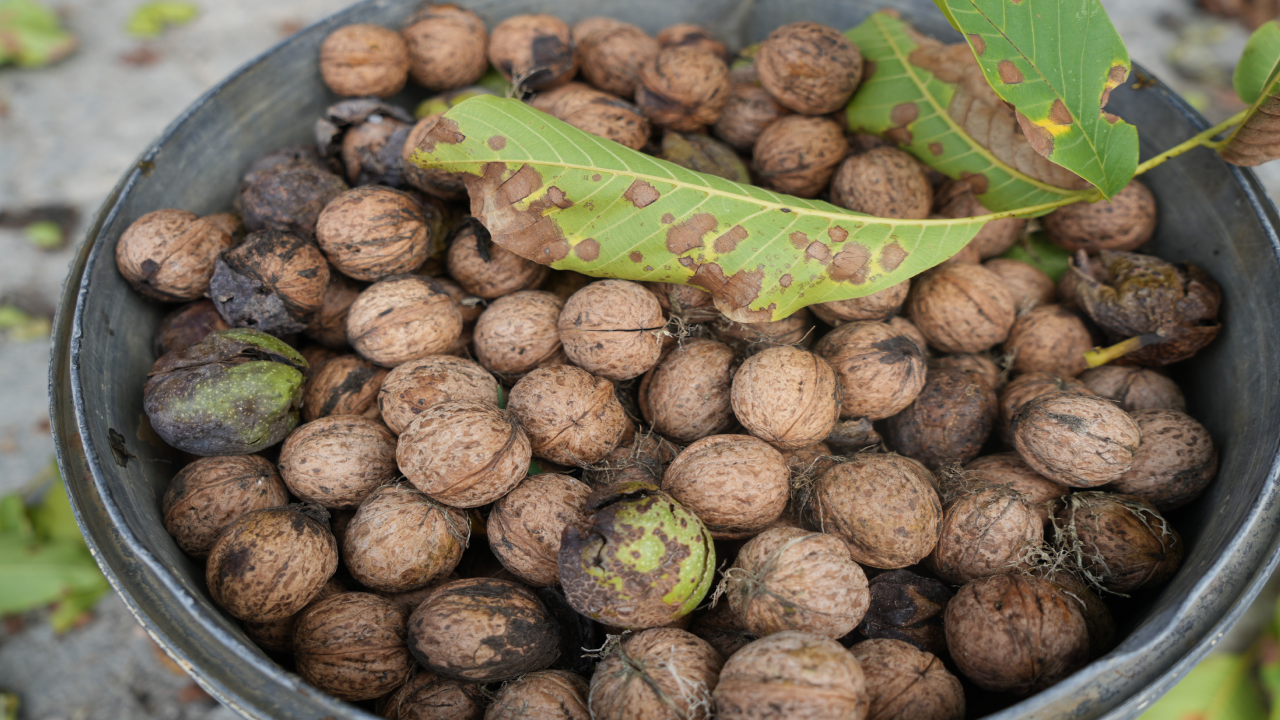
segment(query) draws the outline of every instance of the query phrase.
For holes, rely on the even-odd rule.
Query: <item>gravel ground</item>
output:
[[[347,5],[349,0],[204,1],[200,18],[153,41],[133,40],[122,28],[139,0],[51,0],[81,41],[77,54],[56,66],[40,70],[0,69],[0,212],[48,204],[69,204],[80,216],[73,238],[77,243],[98,205],[136,157],[197,96],[240,65],[299,28]],[[102,601],[92,619],[62,636],[55,636],[38,613],[0,627],[0,689],[22,695],[22,720],[129,720],[133,719],[230,720],[237,716],[207,698],[156,650],[114,594]],[[1103,0],[1135,59],[1184,94],[1216,122],[1239,108],[1228,89],[1231,64],[1248,34],[1237,26],[1195,13],[1187,0]],[[15,341],[0,335],[0,494],[22,486],[48,463],[53,451],[48,429],[46,389],[47,340]],[[31,246],[18,231],[0,229],[0,303],[10,303],[38,316],[51,316],[73,250],[49,252]],[[1264,178],[1275,197],[1280,196],[1280,168],[1264,168]]]

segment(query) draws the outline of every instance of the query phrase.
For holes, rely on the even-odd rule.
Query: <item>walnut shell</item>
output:
[[[815,482],[809,504],[807,525],[838,536],[847,542],[855,561],[875,568],[892,569],[910,566],[925,558],[935,547],[941,532],[942,508],[930,472],[918,463],[899,455],[861,453],[823,473]]]
[[[705,290],[696,286],[670,283],[646,282],[643,284],[657,299],[664,313],[672,317],[678,318],[688,324],[696,324],[710,322],[722,316],[715,307],[713,296]]]
[[[542,473],[528,476],[494,505],[487,518],[487,533],[490,549],[506,569],[533,587],[553,586],[559,582],[558,558],[563,530],[569,525],[582,526],[588,524],[586,506],[591,487],[566,475]]]
[[[743,435],[715,435],[693,442],[671,462],[663,476],[662,489],[698,516],[717,539],[751,537],[776,519],[786,506],[789,493],[789,474],[784,458],[777,450],[757,438]]]
[[[1094,660],[1106,654],[1115,645],[1115,620],[1108,606],[1091,587],[1088,583],[1081,579],[1077,570],[1061,567],[1048,573],[1044,568],[1038,568],[1033,572],[1037,576],[1049,581],[1058,587],[1068,599],[1076,605],[1084,618],[1089,638],[1089,659]]]
[[[379,486],[396,478],[399,473],[396,463],[396,439],[380,422],[359,416],[347,415],[332,415],[302,425],[289,435],[281,449],[279,467],[285,483],[294,495],[304,500],[333,508],[356,507]]]
[[[984,267],[999,277],[1013,298],[1015,306],[1019,311],[1053,303],[1056,299],[1056,288],[1052,279],[1039,268],[1018,260],[995,257],[983,263]]]
[[[763,347],[782,345],[795,345],[807,348],[812,342],[811,333],[813,326],[811,314],[807,309],[803,308],[783,320],[749,323],[734,321],[722,316],[711,323],[711,331],[715,338],[737,349],[748,350]]]
[[[565,304],[558,320],[560,338],[567,356],[575,364],[592,373],[611,380],[627,380],[643,374],[658,362],[662,346],[661,332],[665,325],[661,307],[653,294],[640,284],[622,280],[604,280],[590,284],[573,294]]]
[[[992,357],[987,353],[980,353],[976,354],[969,354],[949,355],[930,359],[930,367],[950,367],[970,372],[975,374],[987,382],[990,387],[997,392],[1003,388],[1005,373]]]
[[[780,104],[763,88],[756,84],[736,83],[731,86],[729,98],[713,128],[714,134],[735,149],[744,153],[752,150],[760,134],[773,122],[792,112]]]
[[[464,328],[473,327],[485,308],[483,299],[470,294],[451,278],[446,276],[435,276],[433,278],[457,304],[464,324]]]
[[[402,89],[408,77],[410,62],[405,42],[398,33],[375,25],[354,24],[338,28],[327,36],[320,48],[320,71],[326,86],[338,95],[389,97]]]
[[[718,718],[722,720],[744,720],[772,715],[793,720],[822,720],[828,718],[865,718],[869,702],[864,674],[856,659],[838,642],[818,635],[797,631],[784,631],[750,643],[728,659],[720,673],[720,679],[713,694]]]
[[[934,579],[919,576],[907,570],[894,570],[880,574],[869,581],[870,606],[857,630],[858,634],[871,639],[883,638],[899,640],[919,650],[941,657],[948,655],[942,615],[953,594],[944,583]]]
[[[254,455],[199,458],[184,468],[170,481],[162,499],[161,512],[164,526],[184,552],[196,558],[206,557],[221,531],[238,517],[253,510],[283,506],[288,503],[288,493],[274,466],[264,458]]]
[[[649,140],[651,131],[650,124],[636,105],[608,93],[602,92],[581,83],[571,82],[547,93],[543,93],[532,101],[534,106],[583,131],[617,142],[634,150],[640,150]]]
[[[247,327],[279,336],[305,330],[312,317],[321,307],[329,279],[329,265],[314,244],[297,236],[271,231],[261,231],[250,234],[242,244],[220,253],[207,291],[220,313],[233,327]]]
[[[615,22],[607,27],[602,27],[582,35],[577,32],[579,26],[575,26],[574,38],[581,59],[582,73],[586,80],[599,89],[619,97],[628,98],[633,96],[639,81],[640,66],[656,58],[659,52],[659,43],[639,27],[627,23]]]
[[[598,664],[590,683],[589,706],[592,718],[614,718],[618,720],[707,720],[711,714],[711,689],[715,687],[724,661],[716,650],[703,640],[686,631],[674,628],[651,628],[627,637]]]
[[[904,642],[892,639],[871,639],[853,646],[850,651],[863,670],[870,702],[866,720],[963,720],[965,713],[964,692],[959,680],[946,669],[938,657],[928,652],[923,652]]]
[[[342,561],[353,577],[364,586],[381,593],[397,593],[421,588],[446,577],[457,567],[469,537],[470,520],[464,511],[441,505],[405,483],[379,487],[364,499],[346,529],[342,544]]]
[[[758,638],[746,629],[741,620],[733,611],[728,602],[722,602],[714,605],[699,614],[689,627],[689,631],[706,641],[725,658],[731,657],[740,649]]]
[[[1015,373],[1046,372],[1072,378],[1088,368],[1084,354],[1094,347],[1092,335],[1082,319],[1076,312],[1061,305],[1041,305],[1018,317],[1012,326],[1003,347],[1005,353],[1013,355],[1012,367]]]
[[[805,198],[816,197],[828,185],[837,166],[849,152],[849,145],[839,124],[828,118],[803,115],[791,115],[780,118],[765,128],[758,137],[753,149],[753,166],[763,186],[776,191]]]
[[[245,228],[251,232],[270,230],[313,237],[318,217],[327,203],[349,188],[344,179],[336,174],[318,157],[314,144],[275,152],[259,159],[248,170],[238,190],[235,202],[237,208],[243,215]]]
[[[833,204],[861,213],[877,217],[907,219],[928,219],[933,201],[933,190],[924,167],[909,154],[896,148],[884,147],[846,157],[840,164],[831,180],[830,196]]]
[[[295,625],[294,652],[297,672],[305,681],[338,698],[350,701],[367,700],[382,696],[403,684],[409,676],[414,663],[406,644],[406,618],[402,611],[388,600],[369,593],[344,593],[314,604],[300,615]]]
[[[518,378],[537,368],[567,363],[568,359],[563,351],[558,323],[564,304],[563,300],[547,291],[521,291],[494,301],[484,310],[475,326],[474,345],[478,362],[485,368],[499,377]]]
[[[1023,405],[1040,396],[1056,392],[1074,392],[1084,394],[1092,394],[1084,384],[1073,379],[1060,377],[1049,373],[1034,372],[1020,375],[1009,382],[1001,391],[999,396],[1000,418],[1000,437],[1010,444],[1014,443],[1011,428],[1011,422],[1016,413]]]
[[[667,466],[679,452],[680,448],[662,437],[647,433],[635,437],[628,443],[621,445],[602,460],[584,472],[584,480],[597,488],[628,481],[638,481],[656,485],[660,483]]]
[[[415,610],[408,622],[409,648],[415,658],[427,669],[442,676],[479,682],[492,682],[509,679],[547,667],[557,658],[562,630],[535,594],[517,583],[499,579],[473,578],[443,584]]]
[[[876,421],[895,415],[911,404],[926,385],[926,364],[920,347],[906,335],[887,324],[873,321],[855,321],[840,326],[822,338],[815,347],[815,352],[829,363],[839,379],[841,387],[840,417],[865,417]]]
[[[646,421],[651,424],[656,432],[676,442],[687,443],[712,435],[723,433],[733,428],[736,422],[731,404],[730,392],[737,365],[733,350],[724,344],[713,340],[695,338],[686,341],[672,351],[647,375],[640,401],[640,408]]]
[[[547,14],[528,14],[510,17],[498,24],[491,33],[488,51],[489,61],[505,78],[524,90],[547,90],[571,81],[579,68],[579,58],[571,36],[570,27],[561,19]]]
[[[499,499],[517,485],[525,475],[531,459],[529,438],[510,413],[485,403],[468,400],[453,400],[437,404],[421,413],[400,435],[396,455],[400,469],[413,485],[436,501],[460,508],[479,507]]]
[[[958,585],[991,575],[1016,572],[1027,567],[1026,552],[1044,542],[1044,524],[1020,494],[1008,488],[989,486],[963,489],[958,498],[949,504],[944,511],[941,535],[937,545],[927,560],[929,567],[943,580]]]
[[[1045,689],[1083,666],[1088,660],[1088,632],[1080,609],[1056,585],[1035,577],[1020,575],[996,575],[974,581],[962,587],[947,606],[945,621],[947,641],[953,659],[963,674],[984,690],[1024,696]]]
[[[587,697],[589,690],[588,682],[578,674],[562,670],[546,670],[531,673],[506,684],[497,692],[484,716],[485,720],[591,720]]]
[[[717,121],[729,97],[731,87],[728,67],[720,56],[711,54],[696,46],[678,45],[662,48],[655,57],[641,65],[639,75],[640,84],[635,89],[635,103],[653,123],[678,132],[697,133]]]
[[[331,267],[328,284],[321,297],[321,303],[303,332],[307,338],[331,350],[344,350],[348,348],[346,331],[347,319],[349,308],[361,291],[362,287]]]
[[[926,383],[913,403],[888,421],[888,441],[897,452],[922,462],[932,470],[949,461],[966,462],[977,457],[995,425],[998,415],[997,395],[987,380],[980,375],[960,368],[935,365],[929,369]]]
[[[728,51],[724,43],[715,38],[713,34],[705,28],[699,25],[690,23],[679,23],[667,27],[660,31],[656,37],[660,47],[693,47],[722,58],[726,56]]]
[[[215,261],[219,253],[234,246],[232,235],[218,223],[183,210],[165,209],[147,213],[133,222],[121,236],[116,246],[116,261],[120,272],[135,290],[151,298],[171,302],[195,300],[205,294],[214,271]]]
[[[906,299],[910,288],[910,281],[907,280],[875,293],[861,297],[815,304],[809,308],[819,319],[835,327],[851,321],[882,321],[886,322],[900,310]]]
[[[863,71],[863,59],[856,45],[837,30],[813,22],[796,22],[775,29],[759,46],[755,56],[754,65],[761,84],[782,105],[796,112],[811,115],[823,115],[843,108],[860,83]]]
[[[911,320],[925,336],[931,346],[948,353],[975,353],[984,351],[1005,340],[1016,318],[1016,310],[1013,297],[998,277],[982,266],[964,265],[949,265],[917,277],[907,301],[907,310]]]
[[[347,334],[349,342],[361,356],[374,363],[386,367],[393,367],[407,361],[441,353],[450,348],[462,333],[461,315],[456,305],[442,287],[429,278],[412,275],[402,275],[383,279],[362,292],[349,309]]]
[[[805,350],[791,347],[778,347],[766,349],[748,358],[734,376],[731,393],[731,400],[734,414],[748,432],[782,450],[792,450],[812,445],[828,436],[841,413],[841,394],[842,380],[823,357]]]
[[[1129,471],[1107,486],[1108,490],[1141,498],[1163,512],[1182,507],[1200,495],[1217,474],[1218,453],[1206,428],[1193,418],[1181,412],[1166,410],[1139,410],[1130,414],[1141,430],[1142,439]]]
[[[981,261],[997,257],[1008,251],[1020,238],[1027,224],[1026,218],[1004,218],[986,223],[968,244]],[[939,193],[943,197],[935,198],[940,205],[939,214],[947,218],[965,218],[991,214],[989,210],[978,200],[967,183],[952,183],[951,188],[952,192],[948,198],[944,190]],[[962,192],[954,192],[962,187]]]
[[[1116,402],[1121,409],[1130,412],[1141,410],[1171,410],[1179,412],[1186,412],[1186,401],[1180,388],[1172,379],[1156,370],[1134,366],[1107,365],[1087,370],[1079,376],[1078,380],[1093,393]]]
[[[513,386],[509,394],[507,407],[516,416],[528,435],[535,456],[565,465],[590,464],[604,458],[620,444],[625,426],[625,414],[609,380],[594,376],[582,369],[567,365],[553,365],[533,370]]]
[[[334,351],[319,345],[312,344],[302,348],[298,351],[308,363],[307,369],[304,373],[304,377],[308,380],[314,378],[320,369],[331,360],[341,357],[340,353]]]
[[[1151,504],[1137,497],[1101,491],[1090,491],[1071,494],[1058,502],[1052,511],[1057,542],[1077,558],[1083,573],[1113,593],[1126,594],[1142,588],[1159,586],[1171,579],[1181,564],[1186,546],[1177,532]]]
[[[392,432],[398,435],[422,412],[440,403],[455,400],[468,400],[498,406],[501,389],[495,378],[476,363],[465,359],[441,355],[409,361],[396,367],[385,377],[377,396],[382,418]]]
[[[311,422],[324,417],[340,415],[360,415],[371,418],[378,409],[375,403],[382,385],[387,375],[387,370],[376,366],[356,355],[343,355],[327,361],[308,381],[304,389],[302,414],[305,422]]]
[[[241,626],[247,636],[260,647],[269,652],[292,654],[294,647],[294,633],[297,619],[312,605],[339,594],[350,592],[343,584],[334,578],[330,579],[307,607],[295,614],[281,620],[262,622],[241,621]]]
[[[1123,251],[1134,251],[1148,241],[1154,233],[1157,220],[1157,210],[1154,196],[1144,184],[1134,179],[1109,201],[1104,200],[1092,203],[1078,203],[1060,208],[1041,218],[1041,224],[1051,241],[1068,251],[1084,250],[1094,255],[1102,250]]]
[[[377,707],[380,716],[392,720],[480,720],[484,717],[486,700],[484,690],[481,685],[438,676],[416,667],[414,674],[404,685],[378,702]]]
[[[853,561],[846,543],[835,536],[796,528],[778,527],[762,533],[743,545],[733,566],[725,575],[726,596],[734,612],[750,632],[762,637],[786,630],[798,630],[837,639],[848,634],[860,623],[869,606],[868,584],[863,569]]]
[[[1045,478],[1034,471],[1013,451],[988,455],[974,459],[963,467],[965,475],[976,483],[1008,487],[1021,495],[1029,507],[1036,513],[1043,523],[1047,523],[1050,515],[1050,502],[1070,494],[1070,488]]]
[[[354,186],[368,186],[388,183],[401,184],[401,151],[412,126],[407,115],[402,119],[378,112],[371,112],[362,119],[339,130],[341,145],[337,149],[347,180]],[[391,110],[400,110],[392,105]]]
[[[1119,480],[1132,467],[1142,435],[1140,426],[1126,413],[1103,398],[1071,392],[1059,392],[1041,396],[1023,405],[1014,416],[1011,425],[1015,448],[1029,467],[1049,479],[1071,487],[1084,488],[1095,487]]]
[[[201,341],[209,334],[216,331],[230,329],[230,325],[223,319],[212,302],[206,298],[183,305],[166,315],[157,326],[153,341],[153,352],[157,358],[174,351],[183,350]]]
[[[914,342],[920,349],[922,357],[928,358],[930,354],[930,349],[926,338],[911,320],[901,316],[894,316],[885,322],[891,327]]]
[[[426,261],[431,247],[431,233],[418,203],[406,193],[386,187],[365,185],[347,191],[330,202],[320,214],[316,228],[317,242],[332,264],[347,276],[363,281],[376,281],[391,276],[414,271]]]
[[[518,291],[536,288],[545,280],[549,272],[548,267],[524,258],[492,242],[487,230],[476,222],[465,222],[460,225],[451,239],[447,255],[448,272],[468,293],[486,299],[498,298]]]
[[[421,168],[412,162],[413,153],[439,121],[444,113],[437,113],[420,119],[413,127],[406,137],[401,154],[401,162],[402,177],[405,183],[430,195],[448,201],[458,201],[467,199],[467,193],[461,174],[435,168]]]
[[[336,541],[324,522],[313,519],[296,506],[268,508],[246,512],[225,528],[210,550],[206,566],[206,580],[212,599],[232,616],[245,621],[266,622],[288,618],[310,603],[337,569],[338,554]],[[323,508],[314,507],[319,517],[325,517]]]
[[[788,451],[781,451],[794,483],[798,478],[816,478],[839,462],[838,458],[834,457],[835,451],[825,442],[819,442],[807,447]]]
[[[484,75],[489,65],[487,53],[489,40],[484,21],[472,11],[450,4],[427,6],[417,11],[401,32],[406,44],[409,62],[409,75],[416,83],[434,91],[446,91],[474,84]]]

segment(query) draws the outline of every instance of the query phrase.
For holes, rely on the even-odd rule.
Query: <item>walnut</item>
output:
[[[346,332],[347,316],[350,306],[359,294],[362,287],[330,267],[329,282],[321,297],[321,304],[303,333],[309,339],[327,348],[334,350],[348,350]]]
[[[195,300],[205,294],[214,271],[215,260],[222,251],[233,247],[232,235],[218,223],[183,210],[165,209],[147,213],[133,222],[121,236],[116,246],[116,261],[120,272],[135,290],[151,298],[171,302]]]
[[[444,91],[472,85],[482,77],[488,68],[488,36],[483,20],[472,11],[450,4],[426,5],[414,14],[401,32],[407,47],[410,77],[419,84],[433,91]]]
[[[1070,493],[1070,488],[1045,478],[1033,470],[1013,451],[988,455],[972,460],[963,467],[965,478],[971,478],[974,483],[996,486],[1006,486],[1020,494],[1029,507],[1037,514],[1043,523],[1048,523],[1050,501],[1063,497]]]
[[[1100,491],[1088,491],[1066,496],[1054,505],[1053,521],[1057,543],[1075,558],[1083,575],[1112,593],[1127,594],[1142,588],[1155,588],[1171,579],[1182,563],[1186,547],[1179,534],[1150,503],[1132,496]]]
[[[1115,620],[1108,606],[1079,574],[1079,570],[1060,567],[1050,572],[1041,567],[1033,571],[1036,576],[1049,581],[1060,588],[1070,601],[1074,602],[1081,612],[1084,619],[1089,639],[1089,659],[1094,660],[1106,654],[1114,646]]]
[[[316,227],[316,238],[321,250],[342,273],[357,280],[376,281],[391,276],[414,271],[426,261],[431,245],[431,233],[418,203],[406,193],[386,187],[367,185],[351,189],[331,201],[320,215]]]
[[[750,349],[763,346],[792,345],[807,347],[813,342],[811,336],[813,325],[811,314],[807,309],[803,308],[783,320],[748,323],[734,321],[722,316],[711,322],[711,333],[719,340],[737,349]]]
[[[1084,394],[1092,394],[1084,384],[1076,380],[1047,373],[1033,372],[1020,375],[1008,383],[1001,391],[998,399],[1000,416],[999,421],[1001,438],[1010,444],[1014,443],[1011,428],[1012,419],[1021,407],[1039,396],[1055,392],[1074,392]]]
[[[684,450],[670,463],[662,479],[662,489],[698,516],[717,539],[751,537],[777,518],[785,508],[789,493],[789,474],[785,460],[777,450],[757,438],[743,435],[714,435],[697,441]]]
[[[374,365],[356,355],[343,355],[327,361],[307,382],[303,391],[302,417],[306,423],[325,417],[343,415],[362,415],[373,418],[378,410],[375,404],[378,394],[387,374],[387,370]]]
[[[775,713],[780,718],[865,718],[869,701],[865,678],[857,660],[838,642],[815,634],[798,631],[784,631],[755,641],[742,648],[725,663],[713,693],[718,719],[723,720],[745,720],[759,717],[765,712]]]
[[[570,365],[553,365],[531,371],[511,388],[507,406],[528,433],[534,455],[565,465],[590,464],[604,458],[620,444],[625,424],[625,414],[609,381]]]
[[[692,47],[721,58],[726,57],[728,51],[725,45],[720,41],[708,30],[698,25],[690,23],[680,23],[666,27],[655,37],[661,48],[676,47]]]
[[[1179,412],[1186,412],[1186,401],[1181,390],[1173,380],[1156,370],[1132,366],[1108,365],[1087,370],[1077,378],[1086,387],[1097,395],[1115,401],[1121,409],[1130,412],[1141,410],[1171,410]]]
[[[665,323],[657,298],[640,284],[622,280],[602,280],[588,285],[569,298],[558,320],[560,339],[570,361],[588,371],[610,380],[627,380],[643,374],[657,363],[661,352],[662,342],[660,335]]]
[[[912,404],[888,420],[888,437],[891,447],[906,456],[914,458],[934,470],[949,461],[966,462],[977,457],[995,425],[998,415],[997,395],[987,380],[976,374],[959,368],[934,365],[929,369],[925,385]]]
[[[338,28],[327,36],[320,48],[320,70],[325,84],[337,95],[389,97],[402,89],[408,77],[410,62],[405,42],[398,33],[375,25],[354,24]]]
[[[588,683],[580,675],[563,670],[546,670],[527,674],[502,686],[493,699],[485,715],[485,720],[591,720],[588,705]]]
[[[713,296],[705,290],[696,286],[671,283],[646,282],[642,284],[650,290],[658,300],[663,312],[688,324],[698,324],[713,321],[722,316],[714,305]]]
[[[463,511],[441,505],[406,483],[379,487],[364,499],[346,529],[342,543],[342,558],[345,566],[362,585],[378,592],[393,593],[417,589],[446,578],[457,566],[469,537],[469,518]]]
[[[536,288],[546,279],[549,270],[546,266],[526,259],[492,242],[489,232],[478,222],[469,220],[459,225],[450,239],[447,259],[449,275],[469,293],[484,299],[498,298],[517,291]]]
[[[720,57],[693,46],[680,45],[662,48],[655,57],[641,65],[639,75],[640,82],[635,91],[635,103],[653,123],[680,132],[697,133],[718,120],[730,94],[729,68]]]
[[[518,378],[537,368],[569,363],[562,346],[558,322],[565,302],[552,293],[543,291],[520,291],[496,300],[485,309],[476,323],[474,341],[477,360],[483,367],[501,377]]]
[[[524,477],[531,459],[529,438],[510,413],[486,403],[464,400],[454,400],[437,404],[421,413],[400,435],[396,453],[399,468],[413,485],[436,501],[456,507],[469,508],[488,504],[507,494]]]
[[[974,373],[983,379],[994,390],[998,392],[1005,386],[1005,372],[988,353],[976,353],[941,356],[930,360],[930,367],[950,367]]]
[[[348,339],[358,353],[375,364],[390,367],[449,349],[461,334],[462,322],[457,306],[441,286],[429,278],[412,275],[386,277],[362,292],[351,306],[348,313]]]
[[[1142,439],[1130,469],[1117,480],[1107,486],[1108,490],[1141,498],[1163,512],[1182,507],[1200,495],[1214,478],[1217,471],[1218,453],[1206,428],[1190,416],[1173,410],[1139,410],[1130,414],[1140,429]]]
[[[220,313],[233,327],[246,327],[276,335],[292,334],[306,329],[314,314],[320,310],[329,281],[329,265],[320,251],[313,243],[298,236],[272,231],[258,231],[250,234],[242,244],[220,253],[207,292]]]
[[[919,348],[923,357],[929,357],[930,351],[927,340],[924,335],[912,321],[902,316],[894,316],[886,322],[901,334],[912,340]]]
[[[676,442],[687,443],[731,430],[736,423],[731,402],[731,388],[737,364],[733,350],[723,343],[708,339],[694,338],[686,341],[672,351],[646,375],[639,405],[646,421],[652,424],[655,432]]]
[[[1050,240],[1061,247],[1073,252],[1082,249],[1094,255],[1102,250],[1133,251],[1148,241],[1154,233],[1157,220],[1155,197],[1144,184],[1134,179],[1109,201],[1103,200],[1092,203],[1078,203],[1060,208],[1043,217],[1041,223]]]
[[[592,488],[569,476],[549,473],[542,473],[529,476],[496,503],[487,518],[487,533],[490,549],[506,569],[535,588],[555,585],[559,582],[558,559],[563,531],[568,525],[581,526],[587,523],[586,504]]]
[[[755,143],[753,154],[753,167],[758,174],[762,185],[775,191],[807,198],[815,197],[827,187],[837,166],[849,152],[849,146],[839,124],[829,118],[800,115],[791,115],[778,119],[763,130]]]
[[[711,690],[716,686],[723,661],[718,652],[703,640],[683,630],[672,628],[652,628],[626,638],[599,663],[591,680],[589,706],[592,718],[646,718],[656,720],[708,720],[711,714]]]
[[[624,98],[632,98],[639,82],[639,71],[643,64],[656,58],[660,49],[658,42],[638,26],[615,21],[609,25],[579,35],[578,30],[582,23],[575,26],[574,38],[581,60],[583,74],[587,81],[602,91]]]
[[[733,378],[731,400],[734,414],[749,432],[782,450],[792,450],[809,446],[828,436],[841,413],[841,389],[843,380],[822,357],[806,350],[790,347],[768,348],[747,359]]]
[[[568,24],[556,17],[544,14],[529,14],[510,17],[498,24],[491,33],[488,51],[489,62],[509,81],[526,90],[547,90],[570,81],[579,69],[579,59]]]
[[[996,257],[983,263],[984,267],[999,277],[1013,298],[1015,306],[1019,311],[1054,303],[1056,298],[1056,288],[1052,279],[1040,269],[1027,263],[1018,260]]]
[[[239,188],[235,202],[237,209],[243,213],[245,228],[251,232],[270,230],[313,237],[318,216],[328,203],[348,188],[347,183],[319,158],[313,144],[299,148],[288,148],[260,158],[249,168]]]
[[[706,641],[725,658],[732,657],[737,651],[758,638],[746,629],[741,620],[733,611],[728,602],[720,602],[700,613],[690,626],[689,631]]]
[[[641,149],[649,140],[651,128],[648,121],[637,106],[628,101],[590,87],[582,83],[572,82],[547,92],[541,93],[530,102],[533,106],[581,130],[619,143],[635,150]]]
[[[200,458],[183,468],[168,484],[161,503],[161,513],[164,526],[184,552],[196,558],[205,558],[222,530],[241,515],[254,510],[282,506],[288,503],[288,493],[274,466],[264,458],[254,455]]]
[[[955,487],[959,495],[947,505],[943,516],[942,531],[937,545],[925,562],[943,580],[959,585],[986,576],[1016,572],[1027,567],[1027,551],[1044,543],[1044,524],[1019,493],[1009,488],[977,484]]]
[[[338,698],[353,701],[377,698],[402,685],[409,676],[414,663],[406,644],[406,617],[392,602],[371,593],[344,593],[316,603],[300,614],[295,624],[294,651],[297,672],[305,681]]]
[[[215,306],[208,298],[186,304],[171,312],[161,319],[153,338],[153,352],[157,358],[173,351],[183,350],[199,342],[212,332],[230,329],[230,325],[219,315]]]
[[[838,377],[842,390],[840,413],[842,417],[866,417],[874,421],[895,415],[911,404],[926,384],[926,365],[921,348],[905,334],[884,323],[869,321],[854,321],[842,325],[826,335],[816,345],[815,352],[829,363]]]
[[[771,123],[792,112],[780,104],[763,88],[756,84],[736,83],[731,86],[729,98],[713,128],[714,134],[739,152],[751,152],[759,136]]]
[[[427,169],[419,167],[412,162],[412,158],[418,146],[439,121],[443,114],[438,113],[420,119],[412,128],[406,138],[401,152],[403,179],[405,183],[430,195],[446,201],[458,201],[467,199],[467,192],[460,173],[455,173],[435,168]]]
[[[998,257],[1013,247],[1022,234],[1027,224],[1027,220],[1023,218],[1005,218],[988,222],[979,230],[969,244],[980,260]],[[989,210],[977,199],[968,183],[949,182],[947,187],[941,189],[935,201],[940,207],[939,214],[947,218],[965,218],[991,214]]]
[[[380,716],[392,720],[481,720],[486,712],[484,708],[486,700],[483,686],[438,676],[415,666],[414,673],[406,683],[389,695],[379,700],[376,707]]]
[[[1005,353],[1013,356],[1012,366],[1014,373],[1046,372],[1065,377],[1075,377],[1087,368],[1085,353],[1094,347],[1092,335],[1079,314],[1061,305],[1041,305],[1018,317],[1013,325],[1003,346]]]
[[[848,322],[857,321],[887,321],[899,311],[906,299],[910,288],[910,281],[907,280],[866,296],[844,300],[832,301],[815,304],[809,308],[820,320],[835,327]]]
[[[381,485],[395,479],[399,473],[396,463],[396,438],[378,421],[351,415],[334,415],[306,423],[289,435],[281,449],[279,467],[282,478],[293,494],[303,500],[334,508],[354,507]]]
[[[837,30],[813,22],[797,22],[777,28],[759,45],[754,62],[761,85],[784,106],[796,112],[811,115],[823,115],[843,108],[861,81],[864,61],[857,47]]]
[[[919,576],[907,570],[894,570],[878,574],[869,581],[870,607],[857,631],[859,635],[871,639],[883,638],[900,640],[917,649],[941,657],[947,656],[947,647],[943,623],[943,617],[946,606],[954,595],[945,584],[934,579]]]
[[[1132,467],[1141,437],[1141,428],[1130,416],[1105,399],[1073,392],[1056,392],[1038,397],[1022,406],[1013,417],[1011,429],[1017,451],[1028,466],[1047,478],[1068,486],[1082,488],[1095,487],[1119,480]]]
[[[498,407],[501,389],[495,378],[473,361],[450,356],[439,355],[406,362],[396,367],[386,376],[376,396],[383,420],[391,431],[398,435],[422,412],[440,403],[455,400],[467,400],[485,403]]]
[[[848,156],[840,164],[831,180],[831,203],[857,212],[877,217],[907,219],[926,219],[933,201],[933,190],[923,165],[901,149],[886,147]]]
[[[931,653],[923,652],[904,642],[892,639],[871,639],[853,646],[850,650],[864,672],[870,703],[867,720],[963,720],[965,713],[965,697],[960,681],[945,668],[941,660]]]
[[[931,346],[950,353],[979,353],[1005,340],[1016,318],[1016,310],[1013,297],[998,277],[982,266],[952,265],[942,267],[924,274],[914,282],[906,305],[911,320],[925,336]]]

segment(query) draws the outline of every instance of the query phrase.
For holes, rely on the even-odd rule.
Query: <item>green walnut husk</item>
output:
[[[301,389],[308,363],[297,351],[279,339],[258,331],[239,328],[211,333],[204,340],[184,350],[169,353],[160,358],[150,371],[144,390],[144,408],[156,433],[174,448],[199,456],[248,455],[280,442],[298,424]]]
[[[696,515],[651,484],[633,481],[615,484],[594,493],[588,501],[587,511],[593,513],[587,528],[569,526],[564,530],[558,560],[561,583],[569,604],[581,614],[608,625],[632,630],[665,625],[693,611],[709,591],[715,572],[715,552],[711,534]]]

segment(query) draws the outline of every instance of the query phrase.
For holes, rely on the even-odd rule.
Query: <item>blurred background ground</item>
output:
[[[70,258],[101,201],[140,153],[188,105],[221,78],[293,32],[349,4],[349,0],[198,1],[199,17],[152,40],[134,38],[124,29],[141,0],[55,0],[50,3],[80,43],[73,56],[44,69],[0,68],[0,305],[0,495],[23,487],[47,467],[53,452],[47,415],[46,372],[49,346],[47,330]],[[229,720],[237,716],[210,700],[157,651],[116,595],[110,593],[89,616],[64,634],[55,634],[40,612],[0,624],[0,690],[20,695],[22,720],[131,720],[135,718]],[[1190,0],[1103,0],[1133,58],[1182,93],[1215,123],[1243,107],[1230,88],[1231,69],[1249,32],[1242,25],[1200,12]],[[1277,589],[1274,582],[1239,629],[1219,646],[1241,650],[1270,616]],[[22,230],[32,217],[49,217],[65,226],[66,245],[48,250]],[[1264,178],[1273,198],[1280,197],[1280,168],[1264,167]]]

